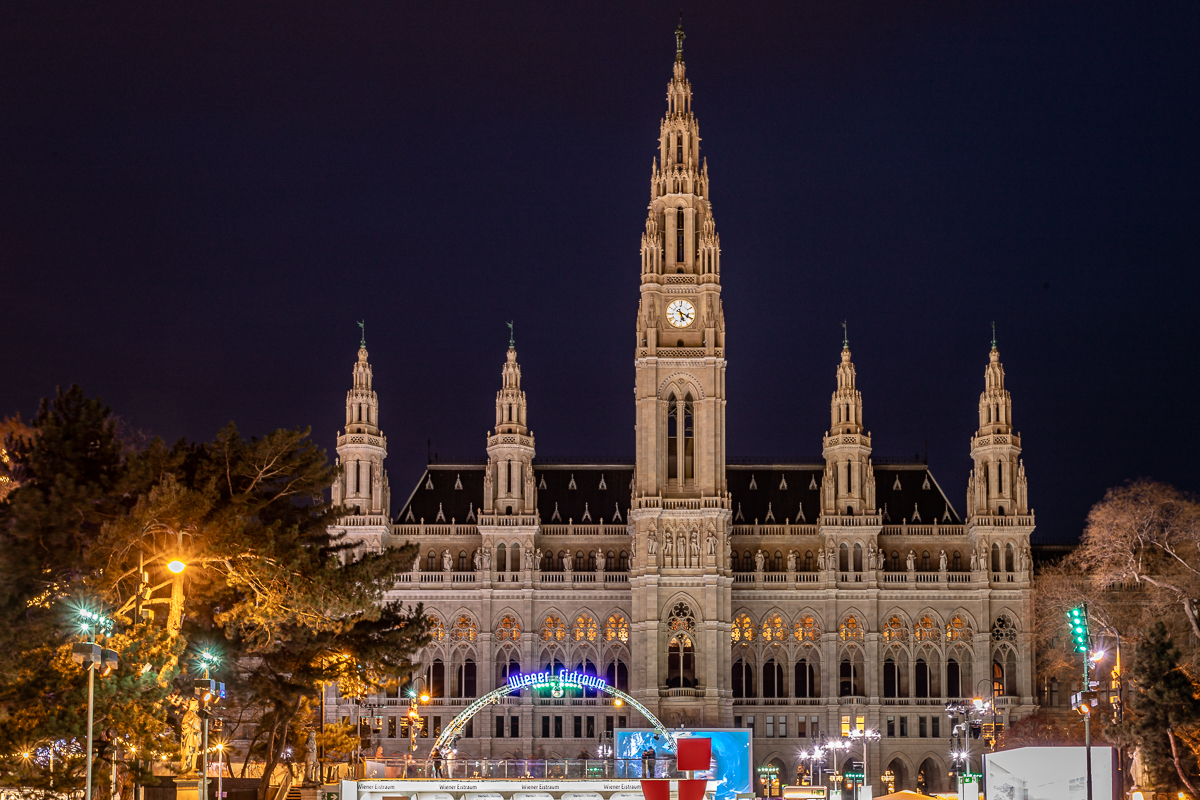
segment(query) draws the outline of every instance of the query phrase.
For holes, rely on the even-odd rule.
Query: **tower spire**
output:
[[[996,332],[996,328],[994,320],[992,323],[992,331],[991,350],[997,350]]]
[[[515,350],[514,327],[514,321],[508,321],[507,324],[510,333],[509,350]]]
[[[848,338],[847,321],[844,319],[842,324],[843,330],[843,350],[848,350]]]
[[[979,401],[979,428],[971,440],[971,455],[976,467],[969,475],[967,512],[969,517],[982,516],[1024,515],[1029,513],[1024,468],[1021,459],[1021,436],[1014,428],[1012,420],[1012,398],[1005,386],[1005,375],[993,332],[993,340],[985,372],[985,385]]]
[[[360,328],[361,337],[360,344],[360,348],[365,348],[365,320],[361,320],[357,323]]]

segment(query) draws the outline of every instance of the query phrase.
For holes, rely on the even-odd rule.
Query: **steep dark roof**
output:
[[[534,465],[535,482],[538,487],[538,508],[542,524],[591,523],[628,521],[634,466],[627,463]],[[795,524],[815,524],[820,512],[820,487],[824,464],[728,464],[727,477],[733,500],[734,524],[782,524],[786,519]],[[483,493],[484,464],[430,464],[395,519],[400,524],[448,522],[475,523]],[[932,524],[935,518],[942,524],[961,524],[962,520],[925,465],[875,465],[876,502],[885,512],[884,524],[900,524],[905,518],[911,524]]]
[[[534,465],[534,477],[538,492],[538,510],[543,524],[565,524],[571,519],[577,524],[598,524],[602,517],[607,524],[627,522],[631,495],[630,489],[634,471],[633,464],[564,464]],[[476,522],[483,489],[485,464],[430,464],[395,519],[400,524],[419,523],[423,517],[426,524],[438,523],[439,508],[446,524],[452,521],[468,524]]]

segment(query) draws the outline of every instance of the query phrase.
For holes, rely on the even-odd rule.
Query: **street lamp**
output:
[[[833,755],[835,751],[847,749],[850,745],[850,741],[843,739],[827,739],[824,743],[823,747],[824,751],[827,755]],[[831,783],[835,783],[841,776],[840,769],[840,765],[835,762],[833,770],[830,777]]]
[[[204,650],[199,655],[200,666],[203,672],[203,677],[194,680],[194,693],[199,698],[200,714],[202,721],[202,778],[199,796],[200,800],[208,800],[208,738],[210,713],[208,709],[209,702],[218,703],[225,695],[225,684],[210,678],[210,669],[215,669],[220,660],[212,651]]]
[[[863,748],[863,771],[862,784],[865,788],[868,782],[867,771],[867,745],[868,741],[879,741],[881,737],[880,731],[872,729],[870,730],[865,729],[853,729],[848,732],[849,739],[861,739]]]
[[[813,749],[809,751],[801,751],[799,755],[802,761],[809,761],[809,771],[808,778],[810,786],[816,786],[813,780],[816,773],[815,763],[823,757],[824,753],[823,749],[819,746],[814,745]]]
[[[410,753],[415,752],[417,746],[415,741],[417,729],[423,725],[418,708],[418,703],[428,703],[431,697],[423,678],[419,675],[414,677],[408,692],[410,700],[408,715],[409,723]],[[422,686],[420,690],[416,689],[418,685]]]
[[[94,709],[94,681],[97,664],[107,674],[118,665],[118,655],[115,651],[103,648],[96,641],[97,630],[102,630],[110,636],[115,625],[110,618],[85,608],[78,611],[82,629],[89,642],[78,642],[72,646],[72,657],[75,662],[82,664],[88,673],[88,709],[85,800],[91,800],[94,738],[93,733]]]

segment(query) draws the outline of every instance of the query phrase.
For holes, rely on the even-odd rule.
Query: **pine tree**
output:
[[[1179,741],[1178,730],[1200,724],[1200,701],[1196,698],[1194,685],[1180,667],[1181,653],[1174,645],[1165,624],[1157,622],[1149,630],[1135,652],[1128,670],[1133,689],[1129,697],[1130,731],[1156,787],[1177,790],[1183,784],[1195,795],[1197,763],[1193,752]]]

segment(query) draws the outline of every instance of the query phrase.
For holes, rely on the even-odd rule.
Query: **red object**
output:
[[[705,771],[709,769],[711,758],[711,738],[681,738],[676,740],[677,750],[677,768],[681,771]]]
[[[670,785],[671,781],[667,779],[644,779],[640,781],[643,794],[646,800],[669,800],[670,796]]]
[[[706,789],[707,779],[698,779],[686,780],[682,779],[678,781],[678,800],[702,800]],[[702,740],[707,742],[710,740]]]

